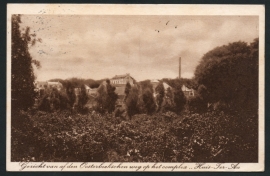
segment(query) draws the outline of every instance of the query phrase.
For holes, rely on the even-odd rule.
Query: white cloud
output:
[[[32,57],[41,61],[42,68],[36,72],[38,79],[43,80],[54,78],[80,77],[87,78],[99,79],[107,77],[111,77],[117,74],[131,73],[137,80],[150,79],[167,77],[174,78],[178,76],[178,58],[182,56],[182,77],[192,77],[195,69],[201,57],[207,52],[217,46],[240,40],[250,42],[258,36],[257,25],[259,19],[255,17],[219,16],[210,17],[204,16],[200,17],[196,16],[68,16],[48,15],[44,16],[24,15],[22,19],[22,26],[30,26],[32,31],[36,31],[37,36],[42,38],[43,42],[31,48],[31,53]],[[40,50],[44,51],[47,54],[40,54]]]

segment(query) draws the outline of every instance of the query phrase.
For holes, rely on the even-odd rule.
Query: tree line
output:
[[[100,84],[104,81],[106,81],[107,78],[98,80],[90,79],[77,78],[73,77],[73,78],[66,79],[62,79],[58,78],[47,80],[50,81],[55,82],[59,82],[64,86],[65,86],[69,83],[70,83],[75,87],[79,88],[83,85],[86,85],[90,87],[91,88],[98,88]]]

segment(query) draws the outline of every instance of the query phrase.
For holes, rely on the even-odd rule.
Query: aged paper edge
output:
[[[240,172],[245,171],[249,172],[254,171],[264,171],[265,166],[265,124],[264,120],[265,114],[265,47],[265,7],[262,5],[169,5],[128,5],[96,4],[7,4],[7,93],[7,110],[6,153],[6,171],[20,171],[21,167],[19,162],[11,162],[11,83],[11,14],[39,14],[40,9],[46,11],[46,14],[54,15],[59,14],[94,15],[205,15],[236,15],[259,16],[259,153],[259,163],[239,163],[240,169],[212,169],[216,167],[217,163],[204,163],[212,168],[210,169],[195,169],[197,163],[183,163],[188,169],[174,169],[175,172],[183,171],[186,172],[194,171],[198,172],[205,171],[224,172],[222,171],[233,172]],[[136,169],[125,169],[117,168],[111,169],[97,168],[93,169],[85,168],[80,168],[81,163],[72,163],[78,166],[78,169],[67,168],[63,171],[136,171]],[[58,162],[52,163],[48,162],[44,164],[59,166],[56,168],[26,169],[22,171],[61,171],[60,166],[66,165],[66,163]],[[166,169],[165,166],[170,166],[181,165],[181,163],[158,163],[165,167],[158,169],[147,169],[146,171],[168,172],[172,169]],[[121,166],[127,166],[131,165],[145,167],[154,165],[156,163],[122,163]],[[228,168],[235,165],[237,163],[224,163]],[[100,165],[103,163],[92,163],[91,164]],[[111,163],[104,163],[104,165],[108,165]],[[114,163],[114,165],[119,165],[119,163]],[[62,8],[57,8],[60,5]],[[40,164],[39,162],[34,164]]]

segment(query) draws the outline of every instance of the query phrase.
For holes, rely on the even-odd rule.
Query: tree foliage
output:
[[[80,93],[78,99],[78,107],[79,111],[83,111],[86,104],[89,98],[88,97],[86,90],[85,85],[81,85],[81,88]]]
[[[75,88],[73,84],[71,82],[67,82],[66,87],[66,92],[68,99],[69,105],[72,109],[74,105],[76,100]]]
[[[128,96],[131,90],[131,86],[129,82],[127,82],[125,88],[125,101]]]
[[[183,109],[185,105],[186,101],[186,98],[181,88],[182,87],[176,87],[176,89],[175,87],[173,91],[174,97],[173,95],[174,99],[175,107],[175,112],[179,114]]]
[[[44,94],[40,99],[39,106],[38,104],[38,109],[44,111],[49,112],[53,112],[55,111],[67,109],[69,101],[66,93],[64,90],[60,90],[60,91],[55,88],[47,88],[44,93]]]
[[[142,114],[143,113],[152,114],[156,109],[156,105],[155,100],[153,96],[153,87],[150,81],[151,80],[146,80],[139,83],[139,93],[138,108]]]
[[[106,111],[107,95],[106,85],[105,84],[101,84],[98,88],[97,91],[97,95],[95,99],[96,103],[96,107],[95,108],[98,112],[103,113]]]
[[[165,97],[162,107],[164,111],[174,111],[175,104],[174,101],[174,96],[172,88],[168,87],[166,91]]]
[[[151,114],[155,112],[156,108],[156,106],[155,101],[153,95],[153,91],[149,88],[145,88],[147,89],[143,89],[142,94],[142,99],[144,104],[143,107],[144,105],[144,110],[147,114]]]
[[[118,98],[118,96],[115,92],[115,90],[116,88],[110,84],[110,80],[107,80],[106,82],[107,84],[106,85],[108,98],[107,96],[107,109],[109,113],[112,113],[115,109],[115,105]]]
[[[139,112],[138,107],[138,103],[139,91],[137,85],[136,85],[132,87],[129,92],[128,97],[127,95],[125,103],[126,105],[126,110],[129,117],[130,117],[138,113]]]
[[[80,87],[82,85],[87,85],[92,88],[98,88],[101,83],[105,80],[107,79],[96,80],[92,79],[87,79],[72,77],[74,78],[64,79],[57,78],[48,80],[51,81],[58,82],[62,83],[65,88],[68,82],[69,82],[75,87]]]
[[[111,85],[109,80],[106,80],[106,83],[102,83],[97,90],[97,94],[96,101],[97,105],[96,106],[96,110],[100,112],[100,113],[104,113],[106,112],[111,113],[115,110],[115,106],[118,96],[115,92],[115,87]]]
[[[12,15],[12,34],[11,38],[12,42],[11,51],[11,94],[12,104],[13,108],[26,109],[30,107],[34,104],[36,94],[34,90],[34,82],[35,78],[32,64],[36,65],[39,69],[40,65],[39,61],[33,59],[29,52],[29,46],[36,44],[35,34],[30,34],[30,29],[28,26],[23,33],[20,29],[21,17],[20,15]]]
[[[133,115],[140,113],[152,114],[154,113],[156,109],[156,105],[155,100],[153,94],[153,88],[149,80],[145,80],[136,84],[131,88],[129,93],[127,97],[126,96],[126,101],[125,101],[127,113],[130,117]]]
[[[165,94],[165,90],[162,80],[161,83],[160,81],[155,89],[156,95],[157,93],[156,97],[156,101],[158,106],[158,111],[160,110],[162,105]]]
[[[109,114],[104,115],[101,119],[99,113],[94,113],[82,115],[72,114],[66,111],[60,111],[53,113],[44,113],[39,111],[35,113],[19,111],[14,117],[17,118],[12,125],[11,132],[12,136],[11,145],[11,161],[14,162],[197,162],[230,163],[247,162],[258,162],[258,120],[254,120],[250,115],[245,116],[241,122],[241,124],[237,123],[237,115],[230,115],[220,112],[212,112],[200,114],[181,114],[181,116],[171,116],[167,119],[158,113],[151,116],[145,114],[135,115],[128,121],[118,121]]]
[[[180,78],[171,79],[167,78],[163,78],[161,81],[166,83],[172,87],[174,88],[181,87],[184,85],[185,85],[191,88],[196,88],[196,84],[194,80],[192,79],[186,78],[182,78],[178,79]]]
[[[206,91],[202,95],[204,99],[211,103],[222,102],[226,104],[231,108],[233,107],[238,110],[257,110],[258,106],[258,39],[255,39],[254,42],[248,45],[247,43],[239,41],[215,48],[204,55],[201,60],[195,71],[195,79],[198,85],[204,85]]]

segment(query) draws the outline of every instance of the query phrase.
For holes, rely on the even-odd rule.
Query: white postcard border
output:
[[[264,171],[265,157],[265,124],[264,120],[265,116],[265,54],[265,9],[263,5],[174,5],[170,4],[166,5],[130,5],[94,4],[8,4],[7,7],[7,93],[7,104],[6,108],[7,110],[6,153],[6,167],[7,171],[62,171],[76,171],[136,171],[136,168],[131,168],[128,166],[142,166],[138,171],[160,171],[164,172],[175,171],[183,171],[187,172],[192,171],[212,171],[217,172],[226,171],[231,172],[254,171]],[[259,16],[259,153],[259,163],[221,163],[204,163],[202,167],[195,169],[200,163],[157,163],[155,166],[161,165],[160,168],[150,168],[156,163],[112,163],[115,166],[119,165],[128,167],[127,169],[123,168],[104,168],[105,166],[109,167],[110,163],[88,163],[89,165],[94,164],[96,168],[83,168],[80,166],[84,163],[74,163],[71,165],[78,168],[67,168],[71,163],[58,162],[52,163],[48,162],[44,163],[36,162],[32,163],[28,163],[28,166],[35,166],[38,168],[23,168],[22,163],[16,162],[11,162],[11,90],[11,46],[11,20],[11,14],[39,14],[42,9],[44,15],[48,14],[52,15],[61,14],[92,15],[235,15]],[[180,168],[172,169],[173,166],[185,167],[186,165],[187,169]],[[52,165],[58,168],[49,168]],[[232,169],[234,167],[239,167],[239,169],[236,168]],[[102,164],[103,167],[98,168]],[[224,165],[224,169],[220,167]],[[42,168],[42,163],[44,167]]]

